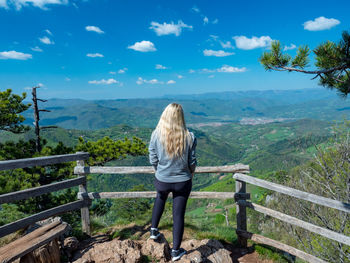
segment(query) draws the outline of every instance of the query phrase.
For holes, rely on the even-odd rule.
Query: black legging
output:
[[[186,204],[192,188],[192,179],[184,182],[172,183],[166,183],[155,179],[154,184],[157,191],[157,195],[155,201],[153,209],[152,220],[152,228],[157,228],[161,217],[163,213],[165,204],[169,193],[172,192],[173,196],[173,249],[177,251],[180,247],[184,230],[184,217],[186,208]]]

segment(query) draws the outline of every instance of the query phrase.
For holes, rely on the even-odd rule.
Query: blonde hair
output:
[[[160,140],[167,153],[170,158],[176,158],[182,156],[187,146],[191,143],[192,139],[186,126],[184,117],[184,113],[181,105],[176,103],[171,103],[166,107],[161,115],[160,119],[156,128]]]

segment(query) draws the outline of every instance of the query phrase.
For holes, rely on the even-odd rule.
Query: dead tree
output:
[[[32,88],[32,98],[33,102],[34,118],[35,131],[36,139],[36,152],[40,152],[42,148],[40,138],[40,130],[50,128],[57,128],[57,126],[46,126],[40,127],[39,125],[40,117],[39,113],[42,112],[52,112],[49,110],[43,109],[39,109],[38,106],[38,101],[45,102],[47,102],[47,100],[37,98],[37,96],[36,89],[41,87],[37,86]]]

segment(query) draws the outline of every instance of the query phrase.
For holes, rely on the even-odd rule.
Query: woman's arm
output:
[[[151,138],[149,146],[149,158],[150,164],[155,168],[153,169],[157,170],[158,162],[159,162],[156,149],[156,139],[155,132],[153,132],[151,136]]]

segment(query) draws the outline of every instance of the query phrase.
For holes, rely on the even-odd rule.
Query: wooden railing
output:
[[[77,161],[77,165],[74,170],[74,173],[80,176],[85,176],[88,174],[154,174],[154,169],[150,166],[141,166],[133,167],[129,166],[123,167],[114,167],[86,166],[83,160]],[[81,186],[78,194],[78,198],[86,202],[91,202],[91,199],[108,198],[156,198],[156,191],[128,192],[98,192],[88,193],[85,183],[85,187]],[[249,166],[241,164],[234,164],[236,165],[216,166],[196,167],[196,174],[207,173],[249,173]],[[243,200],[250,199],[250,193],[221,192],[191,192],[190,198],[203,198],[226,199],[230,198]],[[81,219],[82,217],[82,231],[90,235],[90,221],[88,209],[88,208],[82,208]]]
[[[247,226],[246,207],[293,225],[304,229],[340,243],[350,246],[350,237],[310,223],[260,205],[249,202],[238,197],[237,202],[237,230],[238,240],[242,247],[247,246],[247,239],[250,239],[256,242],[272,246],[287,252],[309,262],[316,263],[324,263],[325,261],[295,248],[274,240],[267,238],[263,236],[251,233],[247,231]],[[350,213],[350,204],[327,198],[316,195],[267,181],[252,177],[246,174],[236,173],[233,177],[236,181],[236,192],[241,193],[246,193],[246,183],[261,187],[280,193],[311,202],[315,204],[324,206],[348,213]]]
[[[11,193],[0,195],[0,204],[17,201],[34,197],[47,193],[64,189],[75,186],[79,186],[78,200],[27,217],[0,227],[0,237],[2,237],[43,219],[70,211],[80,209],[82,222],[82,231],[91,236],[90,227],[89,208],[92,199],[105,198],[153,198],[157,195],[155,191],[139,192],[88,192],[86,174],[154,174],[153,167],[98,167],[94,166],[90,167],[86,166],[84,161],[89,158],[89,154],[81,152],[74,154],[5,161],[0,161],[0,171],[35,166],[41,166],[55,164],[65,162],[77,161],[77,165],[74,169],[74,173],[79,176],[76,178]],[[338,210],[349,213],[350,211],[350,204],[326,198],[256,178],[249,176],[249,165],[237,164],[236,165],[197,167],[196,173],[234,173],[233,178],[236,179],[235,192],[191,192],[190,198],[206,198],[235,199],[236,203],[236,212],[237,226],[236,230],[239,244],[243,247],[247,247],[247,239],[274,247],[287,252],[309,262],[326,262],[318,258],[302,251],[277,241],[247,231],[247,222],[246,207],[250,208],[254,210],[307,230],[346,245],[350,246],[350,237],[312,224],[263,206],[246,201],[250,198],[250,194],[246,192],[246,183],[248,183],[297,198]]]
[[[80,209],[89,205],[83,200],[78,200],[60,206],[49,209],[5,225],[0,226],[0,238],[16,231],[24,228],[38,221],[60,214],[70,211]],[[57,191],[80,185],[86,185],[86,176],[79,176],[79,177],[55,183],[27,189],[6,194],[0,195],[0,204],[13,202],[30,198],[42,195],[46,193]],[[90,154],[86,153],[77,153],[75,154],[59,155],[55,156],[41,157],[25,159],[2,161],[0,161],[0,171],[36,166],[42,166],[88,159]]]

